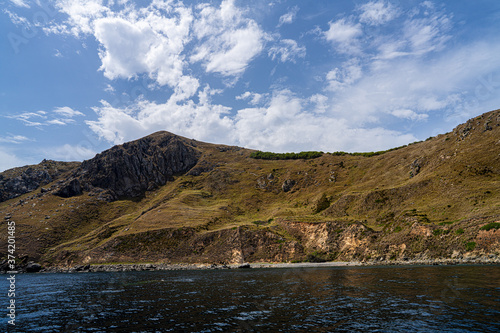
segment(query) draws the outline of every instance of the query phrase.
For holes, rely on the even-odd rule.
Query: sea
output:
[[[422,266],[282,268],[124,272],[80,273],[20,274],[15,276],[15,297],[8,297],[9,284],[8,275],[0,275],[0,300],[4,314],[1,320],[2,332],[252,332],[500,332],[500,265],[465,266]],[[15,325],[9,324],[8,307],[11,299],[15,299]]]

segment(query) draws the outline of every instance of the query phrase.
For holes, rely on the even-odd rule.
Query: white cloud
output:
[[[454,48],[442,53],[431,62],[421,58],[398,58],[387,61],[375,61],[358,81],[350,85],[349,89],[334,91],[331,97],[333,101],[331,112],[342,115],[351,123],[356,122],[360,125],[379,122],[384,113],[416,120],[424,120],[426,114],[433,112],[446,112],[453,113],[463,110],[463,106],[469,100],[478,100],[476,88],[483,88],[479,83],[478,79],[494,72],[500,73],[500,59],[497,55],[500,51],[500,42],[491,41],[487,43],[476,43],[465,45],[459,48]],[[476,112],[485,112],[471,106],[466,106],[467,114],[471,116]],[[488,93],[488,98],[500,102],[500,98],[496,98],[497,94],[491,93],[486,87],[482,91]],[[415,113],[404,112],[400,110],[411,110]]]
[[[279,91],[274,94],[268,107],[244,109],[239,111],[235,119],[235,135],[237,143],[246,147],[276,151],[311,150],[311,149],[327,151],[346,150],[352,151],[367,150],[378,150],[406,143],[415,139],[412,135],[408,135],[393,131],[386,130],[382,128],[369,128],[353,127],[343,119],[326,115],[319,115],[315,112],[311,112],[305,109],[304,105],[307,101],[297,97],[288,91]]]
[[[30,7],[25,1],[21,0],[10,0],[10,2],[19,7],[30,8]]]
[[[115,92],[115,88],[112,85],[108,84],[107,84],[105,89],[104,90],[104,91],[112,93]]]
[[[330,71],[326,74],[326,78],[327,84],[326,90],[331,91],[338,91],[347,88],[357,81],[362,77],[362,69],[359,63],[359,59],[354,58],[348,61],[347,61],[342,64],[342,68],[336,68]]]
[[[263,46],[265,34],[254,20],[245,18],[242,11],[234,6],[234,0],[223,0],[219,9],[208,5],[201,5],[197,8],[200,10],[194,23],[194,34],[201,43],[195,47],[194,52],[190,58],[191,62],[202,62],[207,72],[213,72],[221,74],[225,76],[237,76],[244,72],[250,62],[263,50]]]
[[[44,111],[37,111],[35,112],[26,112],[19,114],[11,116],[6,116],[9,118],[18,120],[24,122],[26,126],[40,126],[44,124],[39,121],[42,121],[46,119],[46,114],[48,114]]]
[[[323,113],[327,110],[328,106],[328,97],[324,95],[320,94],[313,94],[309,99],[310,102],[314,104],[313,110],[318,113]]]
[[[69,123],[74,122],[73,120],[69,119],[68,119],[65,121],[58,119],[53,119],[46,122],[47,125],[67,125]]]
[[[414,120],[425,120],[428,118],[428,114],[419,114],[411,110],[407,109],[399,109],[391,112],[392,115],[396,117],[405,119]]]
[[[353,127],[344,118],[325,113],[327,97],[317,94],[306,99],[298,97],[286,90],[275,92],[266,106],[249,108],[238,110],[235,116],[228,114],[229,109],[220,105],[211,104],[209,97],[209,88],[205,88],[203,92],[199,93],[200,103],[196,104],[191,101],[180,103],[169,101],[163,104],[141,101],[128,108],[116,108],[106,103],[94,109],[98,114],[98,121],[86,121],[90,128],[102,138],[115,144],[138,138],[159,130],[167,130],[188,137],[211,142],[222,142],[257,149],[277,151],[306,150],[316,149],[325,151],[346,150],[354,151],[384,149],[416,140],[412,135],[406,134],[377,127],[373,128]],[[252,93],[248,92],[239,96],[243,99],[253,97]]]
[[[69,107],[58,107],[53,110],[50,114],[45,111],[27,112],[12,116],[8,116],[8,118],[15,119],[23,122],[27,126],[36,126],[59,125],[65,125],[76,122],[72,118],[76,116],[84,116],[84,114]],[[48,119],[50,115],[51,119]]]
[[[51,30],[45,30],[47,31],[63,33],[70,33],[77,37],[83,34],[92,34],[94,29],[93,24],[94,20],[103,17],[112,12],[105,6],[103,6],[102,1],[98,0],[57,0],[55,3],[55,7],[60,11],[68,15],[68,19],[63,24],[59,24]]]
[[[273,46],[269,48],[268,55],[273,59],[278,58],[282,62],[290,61],[294,63],[296,58],[304,58],[306,54],[306,48],[303,46],[299,46],[296,41],[289,39],[281,39],[278,45]]]
[[[73,109],[69,107],[57,107],[59,108],[55,108],[53,112],[57,114],[65,117],[70,118],[77,116],[84,116],[84,114],[79,111]]]
[[[0,142],[3,143],[11,143],[18,144],[27,141],[31,141],[30,139],[24,136],[20,135],[8,135],[10,136],[0,137]]]
[[[326,40],[332,42],[336,47],[337,51],[344,53],[359,53],[360,49],[358,37],[360,37],[362,34],[361,24],[348,22],[345,18],[343,18],[336,21],[329,22],[329,30],[324,32],[324,36]]]
[[[184,48],[184,44],[189,41],[189,26],[192,19],[190,11],[183,8],[172,8],[178,15],[171,18],[167,18],[157,15],[154,11],[147,16],[135,22],[131,22],[122,18],[103,18],[96,21],[95,36],[104,48],[100,55],[102,62],[101,70],[103,70],[105,76],[111,79],[122,78],[131,79],[142,73],[146,73],[160,85],[167,85],[177,90],[178,95],[184,98],[191,97],[199,87],[198,79],[183,74],[186,64],[181,53]]]
[[[68,19],[62,24],[56,23],[44,28],[45,33],[70,33],[76,36],[85,35],[93,35],[102,47],[99,53],[102,64],[100,68],[108,79],[133,79],[142,74],[146,74],[161,86],[167,85],[175,90],[177,97],[181,99],[191,97],[200,86],[197,79],[184,74],[186,64],[184,52],[185,45],[191,40],[190,31],[193,18],[191,9],[184,6],[182,2],[174,3],[170,1],[154,1],[145,8],[136,9],[134,5],[121,0],[115,6],[122,9],[113,11],[100,1],[92,0],[82,0],[76,1],[60,0],[55,4],[59,10],[68,15]]]
[[[15,154],[8,150],[0,146],[0,172],[16,167],[22,166],[28,164],[26,161],[16,156]]]
[[[4,9],[3,12],[7,14],[9,17],[12,23],[16,25],[17,26],[27,29],[31,28],[32,25],[31,24],[28,20],[28,19],[10,11],[6,9]]]
[[[247,92],[235,97],[237,101],[238,100],[245,100],[249,99],[249,104],[253,105],[257,105],[261,103],[263,99],[264,99],[269,95],[267,94],[263,94],[255,93],[247,91]]]
[[[417,12],[409,16],[402,24],[401,29],[397,29],[392,35],[383,37],[379,36],[376,40],[377,44],[375,46],[379,52],[375,57],[379,59],[392,59],[405,56],[422,56],[430,52],[440,51],[444,50],[446,43],[451,37],[450,32],[452,27],[451,16],[444,13],[435,11],[433,8],[429,8],[423,13]]]
[[[65,145],[53,148],[49,150],[44,151],[44,155],[51,159],[62,161],[80,161],[92,158],[96,155],[96,152],[89,148],[79,145],[75,145],[65,144]]]
[[[198,104],[191,101],[179,102],[174,96],[165,103],[159,104],[152,102],[141,100],[127,108],[116,108],[103,101],[101,106],[93,108],[99,117],[97,121],[90,121],[86,122],[93,131],[105,140],[116,144],[141,137],[160,130],[168,130],[180,135],[211,141],[219,139],[221,143],[227,139],[227,135],[230,131],[231,122],[226,115],[231,108],[212,104],[209,97],[216,92],[207,87],[198,93]]]
[[[362,13],[360,15],[360,22],[365,23],[371,25],[380,25],[388,22],[395,18],[398,14],[398,12],[391,4],[384,1],[371,1],[367,3],[360,6],[359,8]]]
[[[447,34],[451,27],[452,26],[450,18],[446,15],[438,13],[433,14],[433,15],[420,18],[409,19],[405,24],[404,31],[404,39],[408,41],[410,50],[417,54],[421,54],[437,50],[441,50],[444,46],[445,42],[450,39],[450,35]]]
[[[283,15],[279,18],[279,22],[278,27],[282,26],[284,24],[290,24],[295,20],[297,13],[299,9],[298,6],[294,6],[289,12]]]

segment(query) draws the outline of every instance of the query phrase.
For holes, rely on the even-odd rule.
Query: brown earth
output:
[[[35,260],[46,266],[129,262],[200,263],[217,263],[355,260],[389,260],[485,256],[500,257],[500,110],[479,116],[447,133],[377,155],[325,154],[315,159],[285,160],[262,160],[251,158],[251,149],[205,143],[162,132],[112,148],[83,163],[44,161],[38,165],[8,170],[0,174],[0,212],[4,216],[0,240],[7,242],[7,221],[15,221],[16,255],[21,260]],[[0,250],[0,258],[7,258],[6,247]]]

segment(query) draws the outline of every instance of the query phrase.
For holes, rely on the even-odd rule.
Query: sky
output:
[[[198,140],[275,152],[294,152],[314,150],[359,152],[385,150],[451,131],[457,125],[485,112],[500,108],[500,0],[461,0],[445,1],[385,0],[245,1],[241,0],[201,1],[54,0],[50,1],[0,0],[0,171],[49,159],[65,161],[83,161],[112,146],[162,130]]]

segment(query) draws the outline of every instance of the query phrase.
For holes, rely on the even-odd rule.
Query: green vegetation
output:
[[[274,160],[304,159],[312,159],[320,157],[324,154],[323,152],[313,151],[306,151],[298,153],[278,153],[257,151],[251,153],[250,157],[255,159]],[[370,152],[355,152],[351,153],[340,151],[334,152],[329,154],[333,156],[346,156],[344,155],[352,156],[356,156],[371,157],[381,155],[385,153],[407,147],[407,145],[397,147],[390,149],[382,151]]]
[[[443,230],[441,229],[435,229],[433,232],[434,235],[437,236],[442,234],[443,232]]]
[[[342,151],[336,151],[338,152],[329,153],[333,156],[346,156],[344,155],[352,156],[356,156],[371,157],[381,155],[385,153],[407,147],[407,145],[402,145],[404,146],[401,146],[382,151],[370,152],[356,152],[350,153]]]
[[[308,151],[297,153],[279,153],[267,152],[257,151],[250,153],[250,157],[255,159],[274,160],[278,160],[301,159],[312,159],[320,157],[323,155],[323,152],[313,151]]]
[[[234,248],[249,247],[244,259],[248,261],[315,261],[346,260],[394,255],[395,251],[386,252],[385,246],[406,244],[405,256],[409,258],[428,249],[430,257],[446,256],[452,250],[463,252],[479,248],[486,253],[496,250],[490,236],[500,225],[497,217],[500,198],[497,194],[497,178],[490,173],[481,178],[463,167],[470,165],[472,170],[481,170],[494,164],[500,150],[497,133],[472,136],[461,142],[459,131],[447,135],[452,139],[445,143],[443,136],[374,158],[365,158],[385,153],[309,152],[281,154],[232,148],[222,154],[220,146],[197,142],[199,165],[197,171],[172,176],[164,185],[147,192],[137,200],[102,201],[98,191],[69,198],[61,198],[38,190],[0,204],[0,210],[4,216],[13,216],[21,232],[16,237],[25,254],[55,264],[78,263],[88,256],[96,263],[106,260],[115,261],[160,260],[217,262]],[[46,189],[57,188],[60,181],[70,179],[73,172],[68,165],[61,165],[68,174],[54,173],[53,182],[42,186]],[[408,171],[418,157],[421,169],[417,177],[408,179]],[[21,177],[22,169],[0,174],[7,178]],[[473,243],[479,232],[485,233],[491,233],[483,243]],[[352,237],[359,241],[344,247],[342,243]],[[284,192],[284,185],[294,182],[293,190]],[[491,116],[497,120],[498,111]],[[5,233],[0,240],[7,241]],[[500,131],[500,125],[493,130]]]
[[[320,199],[317,203],[315,212],[318,213],[326,209],[330,206],[331,200],[327,197],[325,193],[324,192],[322,196]]]
[[[499,229],[500,227],[500,223],[496,222],[491,222],[480,228],[481,230],[485,230],[488,231],[492,229]]]
[[[466,251],[472,251],[474,250],[476,246],[476,242],[467,242],[465,245]]]

